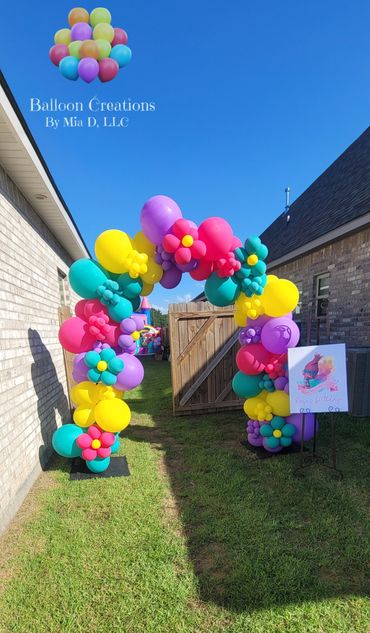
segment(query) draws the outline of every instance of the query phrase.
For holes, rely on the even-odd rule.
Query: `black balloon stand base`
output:
[[[257,459],[265,459],[272,458],[294,453],[300,453],[300,446],[293,444],[291,446],[283,448],[280,452],[270,452],[265,450],[264,447],[259,447],[253,446],[246,440],[241,441],[241,445],[245,447],[249,451],[255,455]]]
[[[125,456],[118,457],[112,457],[108,469],[101,473],[92,473],[87,467],[85,461],[78,457],[72,460],[70,475],[70,480],[83,480],[100,478],[121,477],[126,477],[130,475],[127,460]]]

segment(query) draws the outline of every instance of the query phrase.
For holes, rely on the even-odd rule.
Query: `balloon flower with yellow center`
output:
[[[261,241],[259,237],[255,236],[251,236],[245,242],[244,248],[239,246],[235,251],[235,257],[241,264],[240,269],[235,272],[233,278],[239,285],[242,292],[249,297],[256,295],[262,295],[267,281],[265,260],[268,254],[268,249]]]
[[[287,423],[284,417],[274,416],[269,424],[262,424],[260,428],[260,433],[263,438],[263,445],[265,449],[273,452],[277,452],[285,447],[289,447],[292,443],[294,434],[295,434],[297,429],[293,424]]]

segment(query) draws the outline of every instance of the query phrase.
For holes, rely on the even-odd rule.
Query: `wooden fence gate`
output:
[[[172,304],[169,308],[169,326],[172,384],[173,394],[173,411],[176,416],[198,412],[214,412],[219,409],[229,409],[242,408],[243,402],[233,392],[231,386],[232,379],[237,370],[236,363],[236,353],[239,347],[238,340],[238,328],[233,317],[234,308],[217,308],[207,302],[191,302],[182,304]]]

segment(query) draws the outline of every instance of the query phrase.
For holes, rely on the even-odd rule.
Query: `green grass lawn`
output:
[[[369,568],[369,503],[366,476],[370,429],[369,420],[355,420],[343,415],[338,421],[338,457],[345,479],[339,483],[330,472],[317,466],[309,468],[301,479],[292,475],[300,457],[295,454],[260,460],[239,444],[245,437],[245,417],[241,412],[174,418],[171,413],[171,393],[168,363],[147,362],[144,385],[130,394],[133,419],[121,447],[127,456],[132,476],[124,478],[69,482],[69,460],[57,459],[39,481],[1,543],[1,576],[4,589],[0,603],[0,631],[8,633],[191,633],[206,632],[265,633],[276,632],[299,633],[364,633],[369,630],[370,610],[366,595],[370,587],[365,576]],[[329,442],[328,422],[320,420],[319,445],[324,454]]]

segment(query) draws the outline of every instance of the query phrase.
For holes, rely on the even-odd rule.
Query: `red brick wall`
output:
[[[345,342],[348,346],[357,347],[370,346],[370,228],[366,228],[356,233],[318,249],[308,254],[277,267],[269,267],[269,272],[296,282],[302,282],[302,308],[301,315],[296,319],[301,321],[302,335],[301,339],[303,344],[315,344],[317,333],[315,303],[316,276],[325,273],[329,273],[330,280],[328,316],[329,322],[329,333],[326,322],[320,324],[320,342]],[[311,321],[311,334],[310,341],[306,340],[310,329],[309,321]]]

